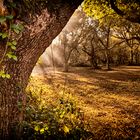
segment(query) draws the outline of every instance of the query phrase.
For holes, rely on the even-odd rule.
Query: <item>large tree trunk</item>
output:
[[[69,70],[69,66],[68,62],[65,61],[64,64],[64,72],[68,72]]]
[[[97,56],[96,58],[95,48],[93,43],[93,39],[92,41],[91,48],[91,57],[90,55],[91,59],[91,65],[93,69],[98,69]]]
[[[12,77],[10,79],[6,79],[0,78],[0,138],[1,140],[12,139],[13,136],[17,137],[15,132],[14,132],[19,124],[23,121],[23,117],[26,99],[25,90],[27,86],[30,75],[37,61],[40,56],[51,43],[54,38],[59,34],[67,22],[74,11],[77,7],[82,1],[82,0],[71,0],[66,1],[60,0],[49,0],[47,6],[51,6],[47,9],[48,8],[41,9],[39,15],[35,18],[34,16],[30,19],[31,16],[26,16],[29,18],[24,20],[26,20],[27,23],[21,37],[18,39],[18,43],[16,52],[15,52],[18,59],[18,61],[11,60],[5,61],[4,60],[3,65],[5,68],[5,72],[9,73]],[[0,55],[1,57],[4,52],[0,50]],[[21,20],[25,18],[25,14],[24,16],[21,16]],[[18,5],[23,4],[19,1]],[[39,8],[39,4],[42,5],[39,3],[37,8]]]

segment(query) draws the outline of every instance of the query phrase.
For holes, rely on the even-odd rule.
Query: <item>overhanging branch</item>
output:
[[[118,8],[116,2],[117,4],[116,0],[110,0],[110,3],[111,7],[117,14],[121,16],[127,20],[128,20],[135,23],[139,23],[140,25],[140,14],[136,15],[136,14],[132,12],[131,14],[128,14],[124,12]],[[139,2],[136,3],[139,5]],[[139,11],[138,10],[138,12],[139,12]]]

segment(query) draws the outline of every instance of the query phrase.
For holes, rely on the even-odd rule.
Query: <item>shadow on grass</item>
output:
[[[88,112],[88,108],[95,112],[93,113],[92,121],[87,119],[86,121],[90,122],[94,129],[90,129],[92,133],[86,131],[82,129],[77,131],[77,129],[73,129],[70,134],[64,135],[60,133],[51,139],[59,138],[58,135],[61,135],[60,139],[68,139],[75,140],[80,140],[80,137],[83,133],[83,140],[113,140],[136,140],[140,139],[140,111],[139,113],[140,105],[139,101],[140,91],[139,87],[140,83],[140,74],[139,76],[140,69],[137,68],[134,72],[129,68],[130,72],[126,69],[115,69],[112,71],[106,71],[98,70],[94,71],[88,68],[82,69],[75,69],[68,73],[61,72],[56,72],[56,76],[55,79],[50,79],[48,75],[43,79],[44,83],[48,84],[49,80],[52,80],[49,84],[53,86],[55,84],[57,91],[62,84],[62,86],[66,86],[66,90],[74,90],[73,95],[84,102],[82,107],[85,105]],[[95,125],[96,120],[98,120],[100,124]],[[88,139],[88,134],[91,134]],[[77,139],[76,138],[77,134],[78,135]],[[58,83],[59,87],[57,87]]]

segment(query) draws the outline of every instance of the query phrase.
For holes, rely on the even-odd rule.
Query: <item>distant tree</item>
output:
[[[116,38],[123,41],[128,48],[128,49],[130,53],[130,57],[129,55],[130,60],[129,63],[133,65],[135,64],[133,63],[138,64],[139,58],[139,54],[140,38],[140,25],[138,24],[132,24],[126,21],[123,21],[119,26],[119,28],[114,29],[114,30],[116,34],[113,36]],[[134,59],[135,57],[135,61],[134,63]]]
[[[94,68],[98,68],[97,63],[97,58],[100,58],[97,56],[97,52],[104,53],[105,58],[106,62],[106,67],[109,71],[111,68],[110,69],[111,55],[111,50],[118,45],[122,43],[121,41],[115,41],[112,39],[113,31],[112,29],[114,25],[112,24],[114,24],[112,20],[111,19],[109,20],[104,24],[100,25],[98,21],[95,20],[91,21],[90,22],[90,37],[91,41],[90,41],[91,43],[90,48],[91,46],[90,52],[88,52],[86,47],[85,46],[83,51],[87,53],[87,54],[92,57],[91,58]]]
[[[79,32],[79,26],[80,26],[83,19],[83,15],[84,17],[85,15],[81,10],[80,8],[76,10],[74,14],[70,20],[68,24],[63,30],[58,37],[59,37],[59,39],[61,43],[61,47],[63,48],[63,52],[64,66],[64,71],[67,72],[69,71],[69,65],[72,53],[75,51],[78,51],[78,46],[82,40],[81,38],[80,40],[81,32],[80,30]]]
[[[84,39],[82,46],[82,51],[88,55],[89,59],[88,59],[92,67],[92,68],[96,69],[100,68],[98,66],[98,61],[97,63],[98,58],[97,53],[99,51],[100,47],[98,43],[98,41],[96,37],[96,33],[95,32],[97,25],[93,23],[93,20],[89,19],[91,18],[85,17],[86,18],[85,22],[84,29],[85,34],[83,34],[83,41]]]

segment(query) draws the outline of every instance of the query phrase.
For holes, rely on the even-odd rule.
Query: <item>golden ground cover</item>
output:
[[[140,67],[128,67],[124,67],[114,68],[113,71],[97,70],[93,70],[89,68],[71,68],[69,73],[66,73],[61,70],[61,68],[53,70],[49,69],[45,74],[33,74],[31,78],[30,85],[29,83],[28,89],[35,93],[42,102],[44,104],[47,106],[52,105],[57,105],[60,98],[66,98],[74,101],[79,108],[84,112],[83,120],[84,124],[89,126],[88,128],[94,135],[94,139],[121,139],[119,138],[128,139],[140,139]]]

